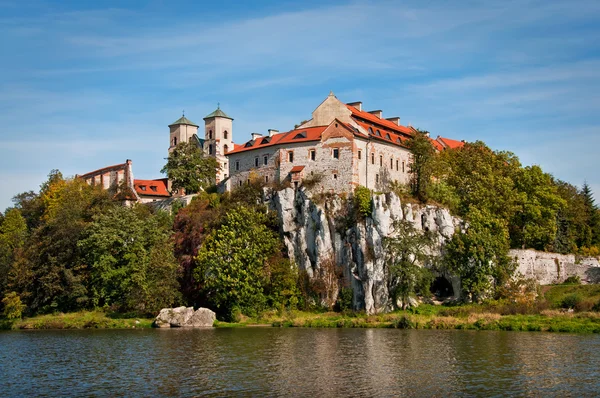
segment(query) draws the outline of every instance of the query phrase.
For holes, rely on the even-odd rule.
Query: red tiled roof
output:
[[[363,119],[364,121],[372,123],[389,130],[402,134],[410,136],[414,135],[414,131],[410,128],[405,126],[398,125],[395,123],[385,119],[381,119],[374,115],[367,112],[361,111],[354,107],[350,105],[346,105],[348,109],[352,112],[352,117]]]
[[[451,139],[442,137],[438,137],[437,140],[441,142],[446,148],[455,149],[464,146],[464,142]]]
[[[409,138],[404,135],[398,134],[394,132],[385,129],[374,127],[367,123],[360,121],[356,121],[369,135],[372,138],[391,143],[404,147],[406,147],[406,142]],[[380,131],[378,136],[377,131]]]
[[[264,137],[260,137],[253,141],[252,140],[242,145],[235,144],[235,149],[226,153],[228,154],[238,153],[259,148],[268,147],[281,144],[312,141],[317,141],[321,139],[321,133],[329,126],[319,126],[317,127],[312,127],[294,130],[287,132],[275,134],[270,137],[266,136]]]
[[[436,150],[440,151],[444,150],[444,146],[439,142],[436,140],[430,138],[430,141],[432,145],[433,145]]]
[[[306,167],[304,166],[294,166],[291,170],[290,172],[293,173],[300,172]]]
[[[139,195],[154,196],[160,196],[171,197],[167,189],[167,178],[162,179],[150,180],[144,180],[134,179],[134,187],[136,191]],[[141,189],[146,186],[145,190]]]

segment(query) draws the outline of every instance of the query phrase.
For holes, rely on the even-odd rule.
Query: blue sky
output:
[[[252,132],[264,132],[271,127],[285,132],[309,115],[331,90],[344,102],[362,101],[366,109],[382,109],[385,117],[400,116],[402,123],[429,130],[432,134],[470,141],[481,139],[494,149],[514,151],[524,164],[537,164],[559,178],[580,186],[587,179],[599,198],[600,183],[600,1],[590,1],[286,1],[258,2],[98,1],[33,1],[0,0],[0,210],[10,205],[15,193],[38,188],[52,168],[71,176],[132,159],[135,178],[159,178],[168,145],[168,125],[180,117],[182,111],[197,124],[220,103],[222,109],[234,118],[233,140],[244,143]]]

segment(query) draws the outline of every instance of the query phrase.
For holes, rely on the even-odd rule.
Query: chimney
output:
[[[276,134],[279,133],[279,130],[273,129],[268,129],[268,133],[269,137],[271,137]]]
[[[359,110],[360,111],[362,111],[362,102],[350,102],[352,103],[348,103],[347,105],[352,106]]]
[[[253,141],[263,136],[261,135],[263,134],[256,133],[251,133],[252,141]]]
[[[395,124],[400,125],[400,117],[389,117],[391,118],[387,118],[385,119]]]
[[[367,112],[369,113],[376,116],[377,117],[381,119],[382,117],[382,110],[373,110],[375,111],[371,111]]]

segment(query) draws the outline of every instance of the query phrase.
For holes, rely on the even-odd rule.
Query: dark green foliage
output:
[[[372,212],[372,207],[371,192],[367,187],[359,186],[355,188],[353,196],[355,210],[360,219],[364,219],[366,217],[370,217]]]
[[[265,292],[266,279],[265,270],[267,260],[277,252],[280,244],[278,236],[267,227],[267,216],[263,213],[244,207],[237,207],[227,212],[221,226],[210,233],[206,238],[196,257],[197,267],[194,272],[194,277],[201,287],[202,292],[208,301],[215,308],[224,316],[230,315],[232,310],[237,307],[245,314],[254,315],[266,307],[267,299]]]
[[[515,265],[507,255],[509,247],[508,233],[505,222],[487,213],[471,210],[469,225],[465,233],[456,233],[446,247],[445,265],[448,271],[461,277],[462,290],[466,297],[474,301],[479,301],[494,294],[495,287],[501,285],[513,273]]]
[[[428,137],[428,132],[422,131],[418,131],[408,142],[408,146],[412,153],[412,161],[409,165],[409,171],[411,175],[411,188],[413,195],[423,202],[427,201],[428,187],[431,181],[433,171],[432,166],[433,159],[435,155],[435,151]]]
[[[415,295],[430,295],[429,288],[433,280],[432,273],[423,266],[432,261],[428,253],[433,243],[427,233],[417,231],[411,222],[403,220],[399,220],[394,223],[394,235],[385,239],[384,244],[386,252],[386,270],[388,274],[388,289],[394,304],[400,302],[403,310],[409,306],[410,298]]]
[[[173,190],[184,189],[187,194],[195,193],[212,185],[215,183],[216,171],[220,166],[214,157],[205,156],[203,150],[195,143],[191,141],[178,144],[170,154],[165,165],[161,171],[162,173],[166,173],[172,184]]]
[[[335,307],[336,311],[343,312],[349,311],[353,309],[353,292],[352,288],[346,287],[342,287],[339,292]]]
[[[566,309],[570,308],[572,309],[578,306],[583,300],[583,299],[580,295],[576,293],[572,293],[564,297],[561,303],[561,307]]]
[[[581,284],[581,278],[578,276],[571,276],[567,278],[566,278],[563,284]]]
[[[168,215],[160,213],[152,216],[146,207],[137,206],[133,208],[116,207],[94,217],[93,223],[86,229],[83,239],[78,243],[84,254],[90,271],[89,296],[94,307],[110,306],[122,311],[133,311],[146,314],[156,313],[162,308],[171,306],[178,301],[177,264],[173,255],[173,247],[170,238],[170,225]]]

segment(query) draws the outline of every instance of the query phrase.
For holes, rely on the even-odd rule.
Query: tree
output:
[[[583,197],[584,208],[587,226],[590,228],[585,231],[590,235],[584,236],[585,245],[581,245],[588,247],[600,244],[600,212],[595,202],[591,188],[585,181],[580,193]]]
[[[144,314],[154,314],[162,308],[171,306],[178,300],[178,266],[173,255],[173,245],[170,239],[170,224],[168,215],[161,213],[153,216],[144,206],[135,206],[134,208],[116,207],[96,216],[85,232],[78,246],[85,254],[86,263],[90,270],[89,288],[91,301],[94,307],[110,306],[121,311],[133,311]]]
[[[267,216],[255,209],[239,206],[228,211],[224,218],[223,223],[218,229],[213,230],[205,240],[196,257],[197,266],[194,272],[194,277],[198,282],[207,301],[223,315],[230,318],[237,309],[248,315],[253,315],[265,308],[266,300],[264,289],[266,282],[265,270],[268,259],[276,253],[280,247],[279,236],[265,225],[268,221]]]
[[[427,295],[433,278],[431,272],[423,266],[432,260],[429,254],[433,242],[428,234],[417,230],[410,221],[402,220],[395,220],[393,234],[384,240],[388,281],[388,288],[395,307],[399,302],[402,309],[406,309],[410,304],[411,297],[415,295]]]
[[[494,293],[496,286],[500,286],[513,274],[515,265],[508,256],[509,244],[509,237],[506,222],[485,212],[475,209],[471,211],[468,226],[465,233],[455,233],[446,246],[446,255],[443,260],[448,271],[460,277],[463,293],[468,299],[477,302]]]
[[[170,154],[165,165],[160,172],[165,173],[171,181],[173,189],[183,189],[189,194],[198,192],[215,183],[216,171],[220,166],[215,158],[205,156],[203,150],[196,144],[192,141],[179,143]]]
[[[558,189],[550,175],[543,172],[539,166],[529,166],[519,170],[515,179],[515,188],[519,192],[518,209],[512,217],[510,227],[511,247],[532,248],[538,250],[551,250],[558,230],[557,220],[558,211],[565,207],[567,203],[558,195]]]
[[[0,226],[0,297],[4,297],[11,285],[11,274],[15,271],[14,264],[22,254],[22,250],[28,233],[25,219],[21,215],[20,211],[14,208],[7,210],[2,223]]]
[[[409,171],[411,175],[411,187],[413,195],[423,202],[427,202],[427,195],[428,187],[431,181],[433,169],[432,164],[435,155],[435,151],[426,132],[422,132],[418,130],[416,134],[408,141],[408,146],[412,153],[412,160],[409,165]]]

